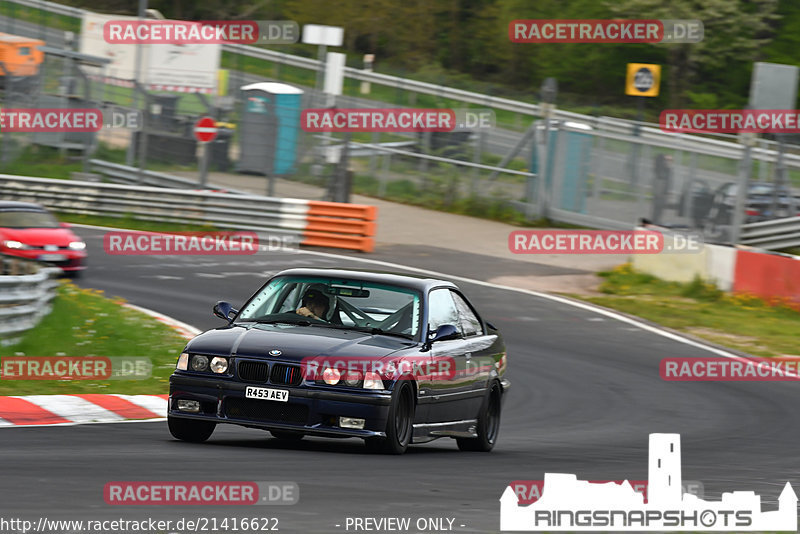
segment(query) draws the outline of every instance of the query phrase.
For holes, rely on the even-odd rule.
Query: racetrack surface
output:
[[[682,440],[683,479],[703,481],[707,498],[718,498],[722,491],[753,490],[764,497],[767,507],[774,507],[784,482],[800,483],[797,451],[800,432],[794,408],[800,384],[773,382],[750,383],[666,382],[659,378],[659,361],[665,357],[712,356],[703,350],[584,309],[528,294],[458,281],[485,318],[499,327],[508,345],[511,391],[504,407],[499,443],[491,454],[459,452],[451,439],[411,447],[403,457],[366,454],[360,440],[307,439],[295,445],[285,445],[262,431],[228,426],[218,427],[209,442],[198,445],[174,441],[163,422],[0,429],[2,515],[26,518],[125,519],[200,517],[278,517],[281,532],[344,532],[345,517],[451,517],[457,532],[494,532],[499,530],[499,498],[508,482],[520,479],[541,480],[546,472],[576,473],[583,480],[647,479],[648,432],[678,432]],[[210,313],[216,300],[228,300],[237,307],[274,272],[294,266],[378,268],[352,257],[264,251],[256,256],[123,257],[103,255],[100,230],[77,229],[90,245],[90,267],[78,284],[103,290],[203,329],[223,324]],[[295,506],[109,506],[103,501],[103,487],[106,482],[135,480],[296,481],[300,488],[300,501]],[[521,269],[535,275],[537,267],[449,253],[440,257],[427,253],[393,258],[396,262],[482,280]]]

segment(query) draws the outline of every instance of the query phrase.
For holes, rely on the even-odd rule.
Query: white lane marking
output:
[[[296,253],[305,254],[331,259],[336,261],[347,260],[414,272],[451,280],[456,280],[490,288],[505,290],[537,297],[602,315],[633,326],[639,329],[727,358],[739,361],[747,361],[747,359],[733,353],[692,340],[659,327],[653,326],[610,310],[605,309],[592,304],[572,300],[558,296],[540,292],[497,284],[420,268],[405,266],[386,261],[355,257],[323,252],[297,249]],[[73,225],[110,230],[124,230],[119,228],[88,226],[90,225]]]
[[[741,356],[715,347],[709,346],[658,327],[647,324],[610,310],[592,304],[572,300],[555,295],[468,278],[415,267],[409,267],[385,261],[354,257],[316,251],[298,250],[299,253],[331,258],[344,259],[425,274],[439,278],[461,281],[485,287],[510,291],[533,296],[574,307],[601,315],[636,327],[642,330],[727,358],[739,361],[750,361]]]
[[[160,417],[158,418],[136,420],[138,419],[126,419],[114,421],[101,421],[79,422],[51,423],[53,424],[38,424],[12,425],[3,428],[33,428],[44,427],[67,426],[77,426],[99,424],[139,423],[162,422],[168,420],[164,417]]]
[[[164,417],[167,412],[167,400],[156,396],[148,395],[135,395],[115,394],[116,397],[126,400],[143,408],[153,413],[159,417]]]
[[[68,395],[33,395],[31,396],[13,396],[32,403],[49,412],[76,423],[93,422],[120,421],[125,418],[113,412],[82,398]]]
[[[159,320],[172,327],[179,332],[183,331],[184,333],[193,337],[201,333],[202,331],[195,327],[150,309],[128,303],[124,303],[123,306],[128,308],[133,309]]]

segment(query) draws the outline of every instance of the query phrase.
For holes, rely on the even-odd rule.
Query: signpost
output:
[[[661,66],[656,64],[650,64],[628,63],[625,90],[626,95],[639,97],[637,103],[637,120],[633,128],[633,135],[638,137],[640,130],[640,124],[643,120],[644,97],[655,97],[659,95],[661,74]],[[638,162],[641,145],[637,143],[633,147],[629,164],[630,174],[630,186],[638,184]]]
[[[193,132],[196,139],[202,146],[202,152],[200,166],[200,186],[205,189],[207,182],[209,151],[209,143],[216,138],[218,131],[214,118],[208,117],[201,117],[195,124]]]

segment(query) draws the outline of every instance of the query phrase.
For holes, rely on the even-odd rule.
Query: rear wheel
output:
[[[199,421],[172,417],[168,416],[168,425],[170,432],[175,438],[185,441],[198,443],[206,441],[211,435],[215,429],[216,423],[204,421]]]
[[[270,430],[271,435],[279,440],[288,441],[299,441],[303,439],[304,435],[303,433],[292,431]]]
[[[411,441],[413,430],[414,400],[412,394],[412,389],[408,384],[403,384],[395,392],[387,420],[386,438],[367,438],[364,443],[370,452],[379,452],[387,454],[403,454],[406,450]]]
[[[460,450],[465,451],[469,451],[488,452],[492,450],[498,437],[501,412],[501,391],[499,385],[495,382],[492,386],[482,408],[478,419],[477,432],[478,436],[475,438],[457,438],[457,443]]]

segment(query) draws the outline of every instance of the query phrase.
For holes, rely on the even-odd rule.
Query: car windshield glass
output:
[[[262,323],[296,323],[305,319],[315,326],[333,326],[339,328],[358,330],[381,331],[413,338],[418,334],[420,319],[420,294],[414,289],[360,280],[319,277],[280,276],[274,279],[250,299],[237,318],[237,322],[252,321]]]
[[[773,186],[769,185],[764,185],[761,184],[757,185],[752,185],[750,188],[750,195],[772,195],[774,190]]]
[[[48,212],[29,210],[4,210],[0,209],[0,227],[11,228],[59,228],[58,221]]]

